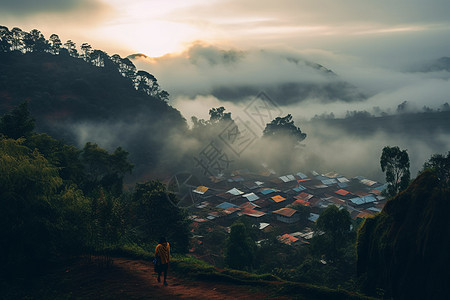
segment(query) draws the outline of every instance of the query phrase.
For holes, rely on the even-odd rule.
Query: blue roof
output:
[[[302,179],[304,179],[308,177],[308,176],[300,172],[299,171],[296,175],[300,177]]]
[[[377,190],[382,191],[387,188],[388,184],[384,184],[384,185],[379,186],[373,189]]]
[[[329,178],[324,176],[318,175],[314,177],[317,179],[320,180],[328,180]]]
[[[338,186],[342,188],[348,187],[348,183],[344,182],[342,183],[338,183]]]
[[[298,192],[302,191],[306,189],[307,188],[301,185],[297,186],[299,187],[293,188],[294,191]]]
[[[234,207],[238,206],[228,202],[224,202],[216,206],[216,208],[226,209],[228,208]]]
[[[351,202],[357,205],[360,205],[377,201],[377,200],[374,196],[368,195],[369,196],[358,197],[350,199]]]
[[[338,182],[334,179],[325,179],[321,180],[322,183],[326,185],[331,185],[336,183]]]
[[[265,189],[260,192],[265,195],[269,194],[276,191],[273,191],[275,190],[270,189]]]

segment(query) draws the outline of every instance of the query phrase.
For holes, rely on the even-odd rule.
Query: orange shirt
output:
[[[165,243],[157,245],[155,251],[155,258],[156,256],[159,260],[161,264],[166,264],[169,262],[170,258],[170,246],[168,242],[165,242]]]

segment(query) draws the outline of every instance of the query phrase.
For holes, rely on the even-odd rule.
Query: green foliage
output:
[[[292,115],[289,114],[284,117],[278,117],[276,118],[266,125],[266,127],[263,132],[263,137],[268,138],[275,138],[281,136],[288,137],[292,138],[295,142],[300,142],[305,139],[307,135],[301,131],[299,127],[296,127],[292,119]]]
[[[246,225],[239,221],[234,223],[231,227],[231,231],[229,237],[227,241],[225,259],[227,265],[232,268],[241,270],[253,268],[256,251],[256,246],[249,233]]]
[[[171,204],[177,202],[174,195],[168,192],[163,184],[158,181],[151,181],[140,184],[136,184],[135,190],[133,194],[133,200],[138,218],[138,225],[143,232],[145,237],[144,241],[158,240],[160,236],[165,236],[171,245],[171,249],[177,252],[187,252],[189,243],[190,232],[189,231],[189,223],[186,212],[180,208]]]
[[[317,235],[314,241],[314,245],[318,253],[324,254],[327,260],[334,261],[343,255],[343,250],[351,240],[351,229],[350,231],[351,219],[349,212],[345,209],[340,209],[332,204],[326,210],[321,213],[317,222],[317,228],[322,234]]]
[[[120,195],[122,191],[123,178],[126,173],[131,173],[133,166],[127,159],[128,153],[120,147],[115,150],[111,155],[105,150],[101,148],[96,144],[88,142],[85,146],[81,155],[82,162],[85,168],[86,176],[86,184],[88,191],[100,187],[102,187],[110,191],[115,195]]]
[[[447,297],[450,292],[448,284],[448,266],[450,262],[450,226],[448,216],[448,212],[450,208],[450,191],[441,185],[437,177],[431,171],[426,171],[416,178],[409,188],[388,201],[382,212],[372,219],[367,219],[359,231],[358,235],[357,252],[358,257],[357,268],[361,281],[363,290],[367,293],[374,295],[381,290],[385,291],[385,296],[401,299],[442,299]]]
[[[440,154],[436,154],[432,155],[430,159],[424,163],[422,172],[428,169],[432,170],[438,178],[443,185],[448,185],[450,182],[450,151],[448,151],[447,156]]]
[[[0,133],[8,137],[13,139],[17,139],[21,137],[26,137],[30,136],[34,129],[35,125],[35,121],[31,116],[28,109],[28,102],[22,102],[19,106],[11,111],[11,113],[3,115],[0,121]]]
[[[14,268],[20,269],[30,262],[34,262],[33,266],[55,251],[58,245],[54,242],[54,237],[58,232],[57,220],[59,216],[56,207],[58,190],[62,183],[56,168],[50,164],[38,151],[32,151],[23,145],[21,140],[16,140],[0,138],[0,208],[0,245],[1,243],[0,263],[5,270],[10,270]]]
[[[409,168],[410,166],[409,157],[406,150],[400,150],[398,146],[393,147],[385,146],[382,151],[382,155],[380,159],[380,163],[382,171],[386,173],[386,180],[388,184],[387,191],[387,195],[391,197],[402,191],[408,187],[410,179],[410,173]]]

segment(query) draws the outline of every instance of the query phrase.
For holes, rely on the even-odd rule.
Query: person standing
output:
[[[158,282],[161,282],[161,273],[163,273],[164,279],[163,284],[167,286],[168,284],[166,280],[167,279],[167,275],[168,267],[170,259],[170,246],[168,242],[166,241],[165,237],[161,237],[158,244],[155,249],[155,257],[157,260],[157,266],[158,266],[157,270],[158,276],[157,278]]]

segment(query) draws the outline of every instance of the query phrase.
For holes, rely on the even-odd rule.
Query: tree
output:
[[[136,227],[141,229],[142,233],[142,239],[147,242],[154,242],[161,236],[165,236],[170,242],[172,247],[175,251],[184,253],[188,251],[190,233],[189,226],[190,221],[187,218],[187,213],[182,209],[173,205],[172,203],[177,203],[175,196],[167,191],[165,185],[158,181],[150,181],[142,184],[136,184],[133,196],[133,200],[138,219]]]
[[[81,51],[83,52],[83,56],[85,61],[89,61],[90,54],[92,50],[91,44],[90,46],[88,43],[83,43],[81,46]]]
[[[110,154],[104,149],[95,144],[88,142],[85,146],[81,155],[81,159],[84,166],[85,167],[86,177],[85,181],[86,189],[92,191],[99,187],[103,187],[114,195],[119,195],[122,191],[123,179],[126,173],[131,173],[134,166],[128,160],[128,152],[119,147],[111,154]]]
[[[35,125],[35,120],[31,116],[28,109],[28,102],[22,102],[17,108],[13,109],[11,113],[4,115],[0,120],[0,132],[10,138],[17,139],[21,137],[27,137],[31,135],[34,129]]]
[[[51,44],[50,48],[52,53],[55,54],[59,54],[60,49],[62,45],[62,43],[58,35],[56,34],[52,34],[49,39],[49,40]]]
[[[226,253],[225,260],[228,266],[232,268],[242,270],[247,269],[251,269],[254,264],[254,260],[256,252],[256,244],[251,238],[247,228],[244,223],[238,221],[231,226],[231,231],[226,243]]]
[[[388,184],[387,189],[387,195],[391,197],[402,191],[408,187],[410,179],[410,173],[409,169],[410,165],[409,157],[406,150],[400,150],[398,146],[393,147],[385,146],[382,151],[382,155],[380,159],[380,163],[382,171],[386,173],[386,180]]]
[[[431,169],[436,175],[442,183],[447,184],[450,182],[450,151],[448,151],[447,156],[440,154],[436,154],[432,155],[430,159],[426,162],[424,163],[423,167],[423,171],[427,169]]]
[[[70,56],[76,57],[78,56],[76,48],[76,44],[73,41],[69,40],[63,45],[65,46]]]
[[[301,131],[299,127],[296,127],[292,119],[292,115],[288,114],[287,116],[283,117],[278,117],[267,124],[263,132],[263,137],[267,138],[274,137],[285,136],[293,138],[295,142],[300,142],[305,139],[307,135]]]
[[[20,28],[16,27],[14,27],[11,31],[11,38],[12,46],[12,50],[22,50],[23,40],[24,33]]]
[[[37,150],[33,151],[22,145],[23,140],[4,139],[0,137],[0,245],[0,261],[2,268],[20,268],[30,263],[35,264],[43,259],[58,245],[52,242],[57,229],[56,225],[57,215],[53,205],[56,193],[62,182],[58,175],[57,169],[48,162]]]
[[[316,245],[320,252],[322,252],[329,260],[333,261],[337,259],[341,256],[343,247],[345,248],[350,239],[351,226],[351,218],[349,212],[345,209],[339,209],[336,205],[331,205],[321,213],[317,222],[317,229],[322,233],[315,236]]]
[[[4,26],[0,26],[0,52],[9,52],[11,48],[11,42],[12,36],[11,38],[11,33],[8,28]]]
[[[220,107],[218,108],[211,108],[209,111],[210,118],[209,122],[212,124],[215,124],[223,122],[228,122],[232,120],[231,117],[231,112],[224,113],[226,109],[224,107]]]

